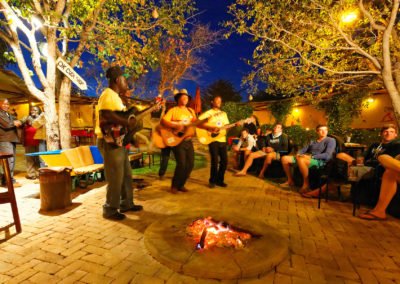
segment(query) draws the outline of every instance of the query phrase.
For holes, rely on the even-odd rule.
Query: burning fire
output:
[[[187,234],[192,237],[197,241],[196,249],[204,249],[209,248],[214,246],[221,247],[226,247],[243,248],[245,242],[251,238],[251,234],[240,230],[231,228],[228,223],[215,221],[211,217],[207,217],[207,218],[195,220],[187,227]]]

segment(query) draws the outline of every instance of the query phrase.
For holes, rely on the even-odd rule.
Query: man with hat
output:
[[[124,146],[109,142],[107,142],[100,128],[100,122],[106,124],[115,124],[132,129],[136,126],[136,120],[131,116],[127,119],[116,113],[116,111],[122,111],[126,110],[121,98],[128,89],[127,81],[123,74],[123,72],[119,66],[115,66],[107,69],[106,76],[109,80],[109,87],[104,90],[99,99],[97,107],[98,110],[96,124],[97,145],[104,158],[104,170],[106,179],[108,183],[107,188],[106,201],[103,207],[103,217],[112,220],[123,220],[125,217],[124,212],[133,211],[141,211],[143,206],[134,204],[133,199],[133,193],[131,171],[128,155],[128,150]]]
[[[172,147],[176,162],[176,166],[172,180],[170,192],[176,194],[178,191],[183,192],[188,192],[184,185],[189,177],[194,165],[194,150],[191,136],[185,138],[182,142],[177,145]],[[191,99],[186,89],[174,90],[174,98],[177,104],[177,106],[170,108],[161,121],[162,126],[172,129],[177,132],[184,132],[190,124],[197,120],[195,112],[196,111],[186,106]]]

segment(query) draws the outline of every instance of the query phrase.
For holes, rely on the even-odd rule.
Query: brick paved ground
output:
[[[236,281],[222,281],[227,283],[400,283],[400,220],[392,218],[383,222],[364,221],[352,216],[350,203],[331,201],[323,204],[319,211],[316,206],[316,200],[303,199],[297,193],[283,190],[271,183],[262,181],[252,176],[237,178],[227,173],[228,188],[209,189],[207,185],[208,168],[194,171],[188,183],[189,193],[173,195],[166,193],[170,180],[159,181],[152,177],[147,177],[153,185],[135,193],[137,202],[144,205],[145,211],[138,213],[129,213],[127,219],[121,222],[108,221],[101,217],[106,185],[98,183],[89,190],[80,191],[69,210],[44,214],[38,213],[40,202],[38,198],[39,186],[23,178],[23,173],[19,174],[19,181],[25,185],[17,190],[18,205],[22,220],[23,232],[0,244],[0,282],[55,283],[215,283],[219,281],[191,278],[174,272],[149,256],[143,243],[143,234],[147,226],[156,220],[187,210],[213,208],[235,210],[250,217],[263,220],[274,227],[288,239],[290,244],[290,256],[274,270],[258,279],[244,279]],[[4,204],[0,208],[0,227],[12,221],[9,206]],[[4,238],[6,232],[0,232],[0,238]],[[13,227],[9,234],[15,234]]]

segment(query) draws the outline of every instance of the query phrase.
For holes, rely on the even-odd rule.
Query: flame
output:
[[[251,235],[248,233],[233,229],[227,224],[223,222],[218,222],[214,220],[210,217],[207,218],[195,220],[187,227],[187,234],[194,238],[197,243],[196,248],[197,250],[210,248],[214,246],[221,247],[225,247],[244,248],[245,242],[251,238]]]

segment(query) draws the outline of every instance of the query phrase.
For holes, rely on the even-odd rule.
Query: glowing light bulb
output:
[[[357,11],[347,11],[349,12],[345,12],[341,17],[341,22],[345,24],[349,24],[353,22],[358,18],[358,14]]]

